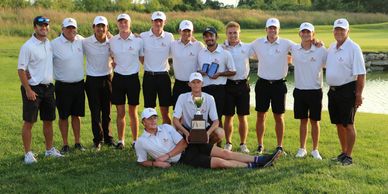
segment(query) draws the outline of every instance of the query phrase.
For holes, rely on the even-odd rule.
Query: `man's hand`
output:
[[[209,143],[210,139],[210,134],[208,130],[206,134],[207,134],[207,139],[206,143]]]
[[[193,36],[192,35],[190,39],[192,43],[193,42],[196,42],[197,41],[195,37]]]
[[[315,37],[312,41],[313,45],[314,45],[319,48],[323,46],[324,46],[324,45],[323,41],[322,41],[318,39],[315,39]]]
[[[35,101],[37,96],[38,96],[30,87],[29,89],[25,89],[26,91],[26,95],[28,100]]]
[[[185,139],[187,144],[191,143],[190,142],[190,134],[186,134],[188,135],[185,135]]]
[[[153,162],[154,166],[162,168],[167,168],[171,167],[171,164],[167,162],[155,161]]]
[[[113,69],[115,68],[117,64],[115,62],[111,62],[111,65]]]
[[[215,76],[210,77],[209,75],[209,78],[214,79],[218,79],[216,78],[220,77],[220,72],[218,72],[213,75]]]
[[[355,102],[355,107],[358,108],[362,105],[363,99],[364,98],[360,95],[356,95]]]
[[[156,161],[164,162],[168,160],[170,157],[168,154],[165,154],[161,156],[156,159]]]

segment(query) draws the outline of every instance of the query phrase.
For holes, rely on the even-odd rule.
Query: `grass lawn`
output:
[[[89,148],[86,152],[73,152],[62,159],[44,159],[44,141],[41,122],[37,122],[33,129],[33,151],[38,154],[38,163],[33,165],[23,165],[23,148],[21,138],[21,106],[20,83],[17,76],[17,59],[20,46],[27,38],[5,37],[0,37],[0,72],[4,72],[0,78],[0,146],[0,193],[257,193],[261,192],[268,193],[387,193],[388,183],[388,158],[386,154],[388,139],[386,133],[386,127],[388,123],[387,115],[358,113],[356,117],[358,136],[354,152],[354,165],[345,167],[331,163],[330,158],[334,157],[340,153],[338,140],[335,128],[330,124],[327,112],[323,112],[321,128],[320,151],[323,157],[323,161],[317,161],[309,157],[302,159],[296,159],[294,155],[299,146],[299,138],[298,121],[293,119],[292,111],[287,111],[285,115],[286,127],[284,147],[289,156],[281,158],[274,167],[260,170],[239,169],[223,170],[215,170],[197,169],[179,164],[168,169],[145,168],[136,164],[134,151],[127,146],[122,152],[104,146],[100,152],[92,152],[92,133],[90,127],[90,113],[86,107],[86,116],[82,120],[81,142]],[[275,136],[273,119],[269,114],[265,139],[265,145],[269,152],[275,147]],[[248,147],[253,151],[256,146],[256,137],[254,129],[256,117],[253,108],[249,117],[249,130]],[[54,143],[57,148],[62,147],[60,133],[56,121],[54,125]],[[116,111],[112,106],[112,126],[114,137],[118,137],[115,124]],[[238,148],[239,139],[236,131],[233,137],[234,146]],[[308,151],[311,151],[311,137],[308,141]],[[130,138],[127,134],[126,141],[129,146]],[[71,131],[69,141],[73,142]]]

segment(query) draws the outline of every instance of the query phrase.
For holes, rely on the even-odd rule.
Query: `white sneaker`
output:
[[[247,148],[246,144],[242,144],[241,146],[240,144],[240,152],[244,153],[248,153],[251,151]]]
[[[297,153],[295,157],[297,157],[301,158],[306,156],[307,154],[307,153],[306,149],[300,148],[299,148]]]
[[[35,158],[33,153],[31,152],[33,151],[30,151],[26,153],[24,159],[24,163],[27,164],[32,164],[37,162],[36,158]]]
[[[54,148],[56,147],[52,147],[50,150],[46,150],[45,155],[47,157],[52,157],[56,158],[59,157],[63,157],[63,155],[56,149]]]
[[[322,156],[321,158],[320,154],[318,150],[313,150],[311,153],[311,154],[313,157],[314,158],[318,160],[322,160]]]
[[[232,144],[228,143],[226,143],[224,147],[225,150],[232,151],[232,146],[233,148]]]

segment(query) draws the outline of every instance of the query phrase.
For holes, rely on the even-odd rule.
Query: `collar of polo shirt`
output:
[[[42,41],[38,39],[34,36],[35,33],[32,34],[33,39],[32,39],[34,44],[39,45],[39,44],[43,44],[47,41],[45,40],[49,40],[47,38],[43,41]]]
[[[216,49],[212,52],[211,53],[217,52],[218,53],[222,52],[222,48],[223,49],[221,45],[218,44]],[[206,48],[205,51],[207,52],[211,52]]]
[[[94,43],[98,42],[96,43],[104,44],[108,44],[109,40],[107,36],[104,43],[100,43],[96,38],[94,34],[92,36],[92,40]]]
[[[189,41],[186,45],[188,44],[191,45],[194,43],[192,40],[189,40]],[[178,39],[178,43],[181,44],[182,44],[184,43],[180,40],[182,39]]]
[[[316,50],[316,46],[313,44],[312,44],[309,50],[306,51],[312,52]],[[298,44],[297,46],[298,50],[302,50],[303,48],[301,44]]]
[[[160,36],[160,38],[164,38],[165,34],[165,31],[163,30]],[[155,36],[152,31],[152,29],[150,29],[150,36],[149,34],[150,37]]]
[[[150,137],[155,136],[144,129],[144,132],[143,132],[146,137]],[[161,131],[161,129],[158,125],[157,127],[157,133],[156,134]]]
[[[224,43],[225,46],[230,47],[233,47],[231,46],[230,45],[229,43],[228,40],[225,40]],[[237,45],[234,46],[241,46],[242,45],[242,41],[240,40]]]
[[[272,43],[272,44],[276,43],[274,44],[280,44],[280,37],[278,36],[276,40]],[[264,43],[270,43],[271,44],[268,39],[266,36],[264,39]]]
[[[125,39],[123,39],[118,33],[118,39],[129,40],[133,40],[131,39],[135,38],[134,34],[131,32],[129,36]]]

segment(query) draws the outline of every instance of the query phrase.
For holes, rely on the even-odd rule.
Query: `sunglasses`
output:
[[[46,18],[38,18],[37,21],[39,23],[49,23],[50,19]]]

